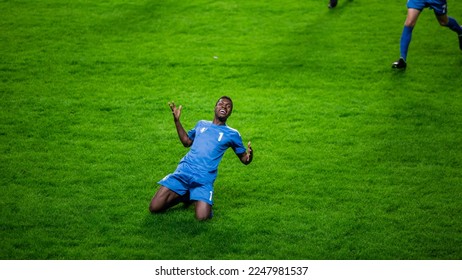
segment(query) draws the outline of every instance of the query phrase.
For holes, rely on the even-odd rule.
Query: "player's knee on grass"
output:
[[[149,211],[153,214],[162,212],[162,208],[155,204],[156,203],[151,202],[149,206]]]
[[[150,205],[149,204],[149,209],[151,213],[159,213],[164,211],[168,208],[177,204],[179,202],[177,201],[180,196],[174,192],[163,186],[162,185],[152,199]]]
[[[211,206],[208,204],[207,203],[198,201],[196,204],[195,211],[196,219],[200,221],[204,221],[211,218]]]
[[[206,213],[197,213],[196,211],[196,219],[200,221],[204,221],[210,219],[211,219],[211,215],[210,212]]]
[[[149,211],[153,214],[163,212],[165,210],[165,206],[164,204],[159,202],[159,198],[158,200],[155,196],[151,201],[151,202],[149,206]]]

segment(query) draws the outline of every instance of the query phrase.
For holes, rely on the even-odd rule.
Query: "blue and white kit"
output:
[[[190,151],[183,157],[174,173],[168,175],[158,182],[160,184],[180,195],[184,195],[189,191],[191,200],[196,200],[203,201],[213,206],[213,184],[217,176],[218,166],[224,154],[228,148],[232,148],[234,152],[238,155],[245,153],[246,149],[243,144],[242,139],[238,131],[226,125],[216,125],[209,121],[202,120],[197,123],[195,127],[188,132],[188,136],[193,142]]]
[[[408,0],[407,4],[407,8],[411,8],[416,9],[421,11],[425,8],[429,8],[433,10],[434,10],[435,14],[439,15],[443,15],[447,14],[447,1],[445,0]]]

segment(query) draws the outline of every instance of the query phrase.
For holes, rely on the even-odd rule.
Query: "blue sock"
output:
[[[411,42],[413,27],[408,26],[404,26],[403,31],[401,37],[400,44],[400,48],[401,58],[403,58],[406,62],[408,50],[410,42]]]
[[[449,28],[455,32],[459,35],[462,35],[462,29],[461,27],[454,18],[450,17],[448,17],[449,19],[447,26]]]

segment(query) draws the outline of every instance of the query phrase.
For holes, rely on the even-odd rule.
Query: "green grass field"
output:
[[[415,29],[405,72],[392,71],[390,64],[399,57],[399,41],[406,12],[406,1],[340,0],[337,9],[327,10],[327,1],[261,0],[204,1],[142,0],[124,1],[0,0],[0,184],[0,259],[215,259],[219,260],[372,259],[462,259],[462,56],[455,33],[438,25],[431,10],[424,10]],[[193,209],[174,208],[162,215],[151,215],[147,208],[161,178],[173,171],[186,150],[178,140],[167,101],[183,105],[182,124],[189,130],[200,119],[212,120],[215,101],[224,94],[234,99],[234,111],[227,124],[239,130],[245,142],[251,141],[256,155],[251,165],[244,167],[230,149],[224,156],[215,186],[214,218],[207,222],[196,222]],[[449,14],[462,23],[462,4],[454,0],[448,0]]]

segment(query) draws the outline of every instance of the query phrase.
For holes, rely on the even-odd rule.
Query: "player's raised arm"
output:
[[[173,101],[168,103],[173,115],[174,121],[177,131],[180,140],[184,147],[190,147],[192,144],[192,140],[189,138],[187,133],[183,127],[180,121],[182,106],[176,107],[176,106]]]
[[[240,159],[242,163],[246,165],[250,164],[253,158],[253,150],[251,146],[251,142],[249,141],[247,145],[248,147],[247,151],[239,156]]]

